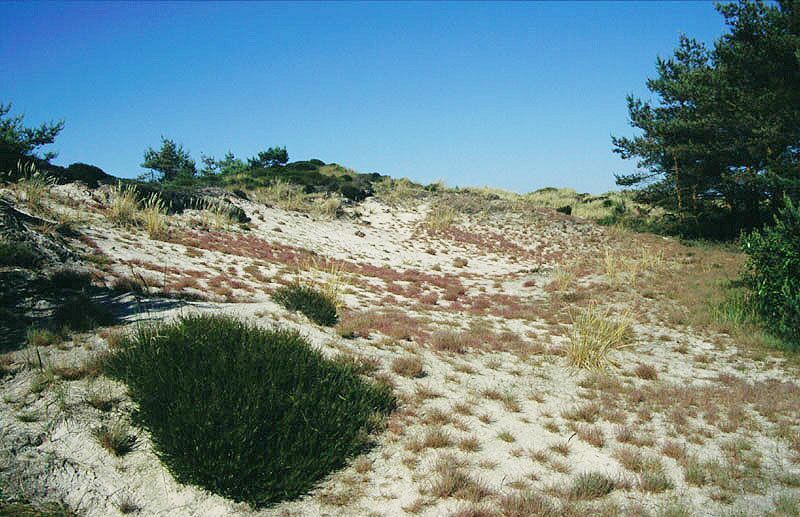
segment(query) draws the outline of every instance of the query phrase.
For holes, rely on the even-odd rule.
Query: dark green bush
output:
[[[52,272],[47,278],[48,287],[52,289],[83,289],[91,285],[92,279],[91,275],[87,272],[78,271],[71,269],[64,268]]]
[[[0,239],[0,267],[20,267],[31,268],[36,266],[39,262],[39,258],[33,247],[25,243],[4,240]]]
[[[753,232],[743,237],[742,246],[748,257],[747,271],[744,278],[745,282],[753,294],[752,299],[756,309],[771,331],[784,339],[795,348],[800,348],[800,209],[787,196],[785,207],[777,212],[774,224]]]
[[[380,426],[381,416],[392,410],[396,401],[387,387],[363,381],[349,365],[327,360],[295,331],[261,329],[230,317],[197,315],[155,327],[140,327],[134,336],[124,339],[106,362],[107,373],[127,384],[134,400],[139,404],[138,423],[150,432],[159,457],[180,482],[196,484],[221,495],[259,507],[300,496],[331,471],[342,467],[348,458],[363,450],[368,443],[368,434]]]
[[[312,287],[303,285],[298,283],[288,285],[278,288],[272,296],[275,301],[290,310],[300,312],[316,323],[326,326],[330,326],[335,325],[338,319],[335,301],[331,299],[324,294]]]
[[[83,293],[67,298],[62,304],[57,307],[53,314],[53,323],[59,327],[64,327],[79,332],[91,330],[97,327],[112,324],[115,320],[111,311],[101,303],[93,299],[87,295]]]
[[[343,183],[339,189],[340,193],[346,198],[352,201],[358,202],[363,200],[373,193],[372,192],[371,188],[363,188],[356,185],[352,183]]]
[[[91,188],[96,188],[101,183],[111,183],[113,178],[98,167],[83,163],[72,163],[64,170],[63,179],[67,181],[81,181]]]

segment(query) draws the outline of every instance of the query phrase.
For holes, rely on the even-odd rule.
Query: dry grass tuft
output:
[[[624,488],[626,485],[619,480],[616,480],[603,473],[595,472],[589,472],[580,474],[574,478],[572,484],[569,488],[567,493],[570,498],[577,499],[596,499],[607,495],[617,488]]]
[[[658,373],[655,367],[651,365],[645,364],[639,364],[634,371],[637,377],[641,379],[648,380],[658,380]]]
[[[445,430],[439,427],[434,427],[426,431],[420,440],[409,443],[406,448],[412,451],[420,451],[429,448],[439,449],[452,446],[454,442],[452,435]]]
[[[570,452],[570,446],[568,442],[564,441],[550,445],[552,446],[547,447],[554,452],[558,453],[562,456],[567,456]],[[546,455],[542,455],[544,451],[540,451],[537,455],[537,458],[544,459],[541,461],[545,461],[548,459]]]
[[[516,440],[515,436],[508,431],[502,431],[497,435],[498,439],[499,439],[507,443],[511,443],[516,441]]]
[[[467,473],[463,462],[450,455],[445,455],[436,463],[435,470],[439,476],[430,487],[432,495],[442,498],[452,497],[458,499],[463,499],[478,503],[485,498],[493,495],[494,493],[485,482]]]
[[[562,417],[568,420],[583,421],[583,422],[592,423],[596,422],[603,408],[598,404],[594,402],[589,402],[584,404],[576,406],[568,410],[562,411]]]
[[[142,208],[138,215],[140,220],[151,239],[162,239],[166,237],[168,232],[167,219],[167,211],[166,206],[161,198],[155,192],[151,196],[144,200],[142,204]]]
[[[393,360],[391,364],[391,369],[396,374],[411,378],[420,378],[425,376],[426,374],[423,367],[422,360],[416,356],[408,355],[406,356],[398,357]]]
[[[117,224],[125,226],[134,226],[137,222],[138,203],[136,187],[133,185],[128,185],[123,187],[121,181],[112,190],[110,203],[107,215],[108,219]]]
[[[640,450],[630,447],[623,447],[614,451],[614,457],[627,469],[637,474],[639,479],[639,488],[645,492],[659,493],[674,488],[674,484],[667,475],[661,460],[657,457],[643,454]]]
[[[575,317],[573,315],[572,328],[569,336],[569,344],[566,350],[567,361],[570,366],[592,370],[601,370],[614,363],[610,357],[610,353],[629,344],[631,340],[631,326],[630,313],[626,311],[612,319],[610,310],[602,311],[595,305],[591,305]]]
[[[462,438],[458,443],[458,448],[465,452],[477,452],[480,448],[480,444],[477,438],[473,436]]]
[[[432,347],[436,350],[445,352],[461,354],[465,352],[466,350],[462,334],[458,332],[446,330],[438,330],[431,334],[430,340]]]
[[[506,495],[500,500],[500,508],[503,516],[508,517],[526,517],[530,516],[547,517],[560,517],[563,515],[556,506],[543,496],[530,490],[527,490],[519,493]]]
[[[605,436],[601,428],[595,425],[585,425],[579,425],[575,430],[578,438],[597,448],[602,448],[605,444]]]
[[[424,222],[425,226],[431,230],[436,231],[447,229],[457,221],[459,216],[458,212],[451,207],[445,206],[434,206],[427,213]]]

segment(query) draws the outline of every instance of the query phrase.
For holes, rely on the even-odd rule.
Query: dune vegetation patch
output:
[[[273,295],[274,300],[289,310],[294,311],[298,311],[305,315],[311,320],[318,324],[326,326],[331,326],[336,324],[338,320],[336,305],[336,301],[330,296],[312,287],[298,283],[294,283],[277,289]]]
[[[384,416],[394,408],[395,400],[388,387],[371,383],[358,376],[352,365],[327,359],[294,331],[263,329],[226,316],[187,316],[174,323],[140,327],[133,335],[123,338],[105,364],[108,374],[128,384],[131,397],[139,404],[136,423],[150,432],[157,454],[178,481],[197,485],[221,495],[259,507],[300,496],[310,490],[325,475],[338,468],[369,444],[369,434],[380,426]]]

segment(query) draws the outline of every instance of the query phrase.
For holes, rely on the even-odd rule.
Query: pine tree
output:
[[[716,41],[713,50],[690,38],[682,37],[672,58],[656,61],[657,78],[647,80],[648,89],[658,95],[658,104],[653,104],[628,96],[628,108],[631,124],[643,132],[637,137],[612,137],[614,151],[626,159],[637,158],[640,172],[617,177],[618,185],[639,187],[639,198],[674,211],[685,230],[690,222],[699,230],[710,221],[723,221],[734,236],[742,228],[752,228],[770,219],[782,202],[784,194],[796,200],[800,194],[800,18],[800,3],[794,0],[770,4],[745,1],[717,6],[729,27],[729,32]]]
[[[160,181],[165,182],[171,181],[181,177],[194,177],[196,174],[196,167],[188,152],[172,140],[161,136],[162,144],[160,150],[156,151],[149,147],[144,154],[144,161],[141,166],[161,173]]]

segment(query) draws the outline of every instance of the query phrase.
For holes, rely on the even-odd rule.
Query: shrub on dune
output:
[[[127,384],[133,399],[139,404],[138,423],[150,432],[157,453],[179,482],[196,484],[226,497],[262,506],[302,495],[324,476],[338,468],[367,445],[369,433],[378,427],[382,418],[396,403],[389,389],[359,378],[352,365],[328,360],[294,331],[262,329],[226,316],[189,316],[170,324],[139,328],[135,334],[123,340],[105,364],[109,374]]]

